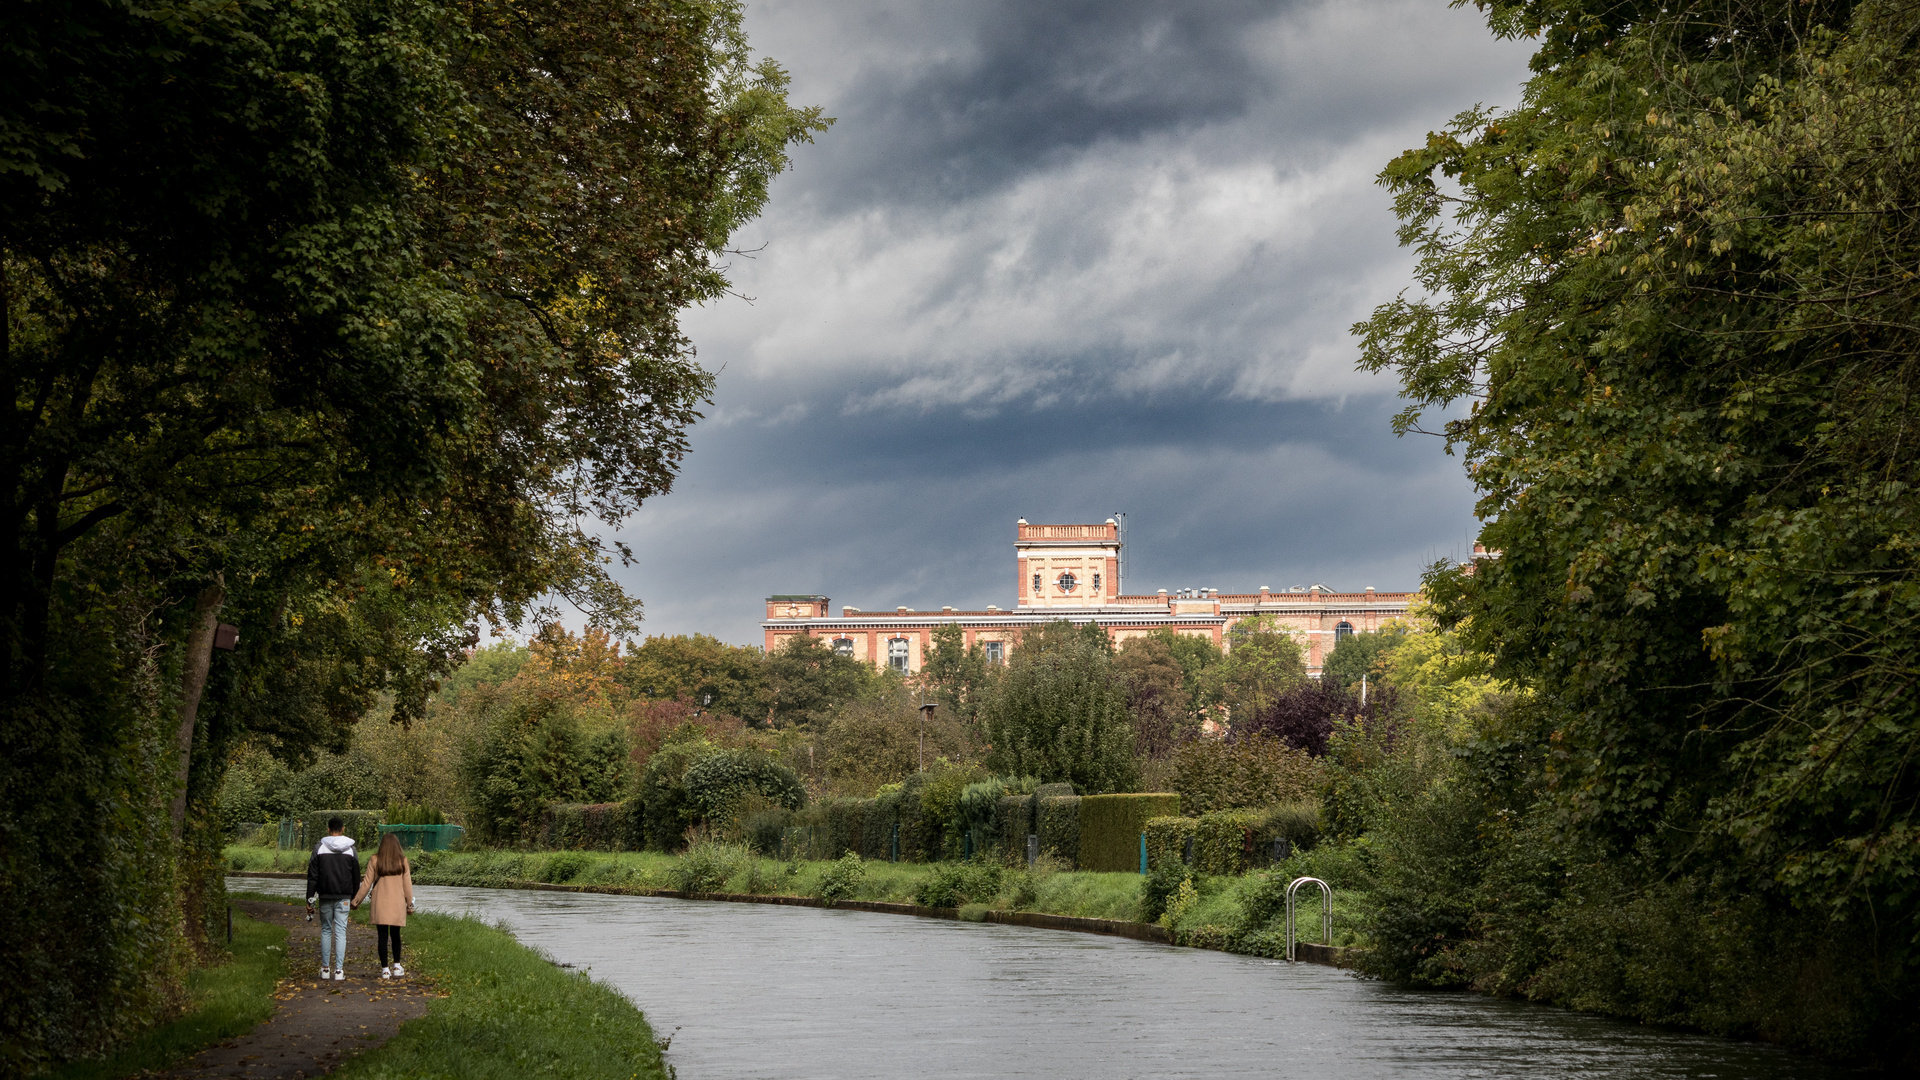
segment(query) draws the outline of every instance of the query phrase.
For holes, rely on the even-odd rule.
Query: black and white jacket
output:
[[[328,835],[321,839],[309,861],[307,872],[307,897],[310,904],[317,900],[350,900],[357,892],[362,877],[353,839],[347,836]]]

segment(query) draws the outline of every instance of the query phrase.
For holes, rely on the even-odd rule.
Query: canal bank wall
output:
[[[992,923],[1121,937],[1172,945],[1177,944],[1171,931],[1157,924],[1032,912],[987,909],[975,911],[890,902],[849,900],[831,901],[814,897],[767,894],[689,892],[640,886],[559,884],[508,880],[482,887],[538,891],[657,897],[687,900],[827,908],[953,920],[968,918]],[[1352,967],[1352,949],[1303,943],[1296,943],[1296,958],[1302,962],[1341,968]],[[258,871],[230,871],[226,876],[240,878],[303,879],[305,874]]]

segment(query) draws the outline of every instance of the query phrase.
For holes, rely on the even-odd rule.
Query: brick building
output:
[[[1269,614],[1305,638],[1309,671],[1317,676],[1323,658],[1341,635],[1375,630],[1389,620],[1405,614],[1416,593],[1336,593],[1317,586],[1274,592],[1264,585],[1257,592],[1223,594],[1215,589],[1161,590],[1151,595],[1120,594],[1120,538],[1117,524],[1032,525],[1022,519],[1017,523],[1015,605],[1012,609],[913,611],[902,606],[891,612],[867,612],[847,606],[834,613],[828,596],[786,593],[766,598],[765,647],[774,651],[788,635],[805,634],[824,639],[839,652],[907,672],[918,671],[931,646],[933,631],[945,624],[958,624],[968,645],[980,644],[990,659],[1004,662],[1016,646],[1022,629],[1057,620],[1101,625],[1116,643],[1163,628],[1208,639],[1225,649],[1228,631],[1239,619]]]

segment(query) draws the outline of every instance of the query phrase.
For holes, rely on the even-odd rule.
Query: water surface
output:
[[[1775,1080],[1853,1076],[1774,1049],[1468,994],[1398,990],[1327,968],[1068,932],[823,909],[584,894],[419,886],[418,907],[504,923],[524,942],[621,989],[644,1009],[659,1036],[672,1036],[669,1058],[685,1080],[964,1078],[1293,1077],[1332,1080],[1579,1077]],[[302,881],[235,877],[228,888],[298,896]]]

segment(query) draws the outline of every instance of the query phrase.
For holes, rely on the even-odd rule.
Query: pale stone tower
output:
[[[1115,603],[1119,597],[1119,561],[1121,544],[1116,521],[1110,518],[1103,524],[1031,525],[1023,518],[1017,522],[1016,556],[1018,571],[1017,605],[1022,608],[1049,607],[1092,607]]]

